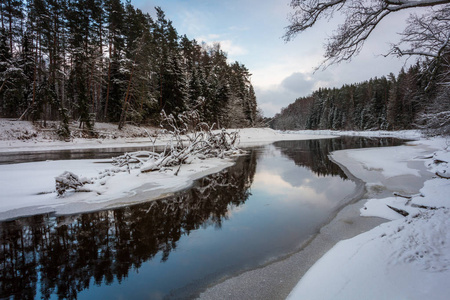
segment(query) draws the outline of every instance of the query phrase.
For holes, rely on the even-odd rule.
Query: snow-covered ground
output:
[[[109,123],[95,123],[95,131],[98,135],[98,138],[92,139],[82,137],[76,123],[72,123],[70,127],[74,131],[73,136],[67,141],[59,140],[55,132],[58,125],[57,123],[48,122],[48,127],[44,128],[38,124],[33,125],[30,121],[19,121],[4,119],[0,118],[0,152],[37,151],[81,149],[90,149],[130,147],[137,146],[142,147],[164,145],[169,141],[170,137],[166,135],[158,134],[158,128],[141,126],[143,127],[127,125],[121,130],[117,130],[117,125]],[[338,136],[340,134],[321,132],[315,136],[312,131],[292,132],[282,132],[276,131],[266,128],[246,128],[244,129],[237,129],[240,134],[240,147],[251,146],[266,144],[281,140],[298,140],[328,138]],[[153,139],[158,136],[156,141]],[[236,131],[232,129],[228,131]]]
[[[157,199],[189,187],[195,179],[217,172],[233,164],[232,159],[194,159],[189,165],[183,165],[175,177],[176,168],[159,172],[141,173],[138,169],[131,170],[131,173],[119,172],[111,165],[110,160],[93,159],[95,160],[62,160],[0,165],[0,220],[9,219],[27,215],[51,212],[59,214],[69,214],[122,206]],[[33,151],[103,148],[114,147],[114,148],[140,146],[164,145],[168,140],[167,136],[162,136],[154,142],[148,137],[147,132],[151,133],[152,128],[142,128],[128,125],[123,132],[117,132],[116,127],[110,124],[96,123],[96,129],[103,134],[103,138],[93,139],[75,138],[68,142],[55,140],[55,136],[48,132],[34,126],[30,122],[22,121],[11,121],[0,119],[0,152]],[[316,138],[330,138],[334,136],[317,136],[294,134],[284,134],[270,129],[252,128],[240,130],[240,146],[260,145],[279,140],[296,140]],[[58,197],[55,188],[55,178],[65,171],[69,171],[80,177],[94,179],[92,184],[88,184],[83,187],[91,192],[67,192],[62,197]]]
[[[240,129],[240,146],[260,145],[279,140],[293,140],[331,137],[338,135],[390,136],[417,140],[404,146],[383,148],[346,150],[333,153],[332,158],[366,183],[368,201],[360,213],[365,216],[378,216],[392,220],[354,238],[340,242],[311,268],[290,294],[290,299],[447,299],[450,292],[450,219],[450,180],[432,174],[438,174],[445,178],[449,174],[450,150],[450,140],[445,138],[425,138],[417,131],[391,132],[361,132],[307,131],[283,133],[267,129]],[[106,160],[49,161],[6,165],[0,165],[0,220],[44,212],[73,213],[115,207],[155,199],[185,188],[197,178],[220,170],[232,164],[232,160],[220,159],[194,160],[192,164],[183,166],[176,177],[173,171],[142,173],[132,169],[131,174],[114,172]],[[0,152],[28,151],[143,146],[152,145],[144,128],[127,128],[124,133],[115,131],[111,125],[99,124],[103,138],[91,140],[75,138],[68,142],[55,141],[52,135],[35,129],[29,122],[18,123],[0,119]],[[54,178],[66,170],[85,177],[97,177],[96,183],[88,186],[91,192],[81,193],[68,192],[64,197],[57,197],[54,185]],[[400,212],[410,214],[405,217],[391,209],[388,205]],[[163,144],[167,142],[162,137],[155,144]]]
[[[424,299],[448,299],[450,292],[450,187],[450,180],[435,175],[425,181],[422,188],[413,183],[421,176],[425,176],[419,165],[424,166],[432,174],[438,174],[446,178],[450,173],[450,138],[431,138],[409,143],[405,146],[371,149],[363,149],[338,151],[333,154],[334,159],[347,167],[352,174],[366,182],[369,199],[361,211],[362,216],[378,216],[392,221],[383,224],[367,232],[348,240],[341,241],[322,257],[305,275],[290,294],[288,299]],[[388,205],[402,213],[409,213],[406,217],[388,207]]]

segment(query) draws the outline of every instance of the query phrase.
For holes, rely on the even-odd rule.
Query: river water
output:
[[[235,165],[221,172],[198,180],[193,187],[168,198],[118,209],[66,216],[57,216],[50,214],[32,216],[0,223],[0,298],[34,299],[159,299],[168,298],[179,299],[194,298],[210,284],[281,258],[297,251],[344,205],[350,201],[356,184],[349,180],[338,166],[328,159],[330,151],[352,148],[399,145],[401,141],[390,139],[340,138],[308,141],[286,141],[249,149],[249,154],[238,158]],[[105,152],[89,153],[89,158],[103,156]],[[64,159],[68,153],[62,153],[60,158],[55,153],[52,159]],[[40,160],[39,153],[35,153],[35,160]]]

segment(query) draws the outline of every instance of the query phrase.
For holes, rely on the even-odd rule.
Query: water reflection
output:
[[[155,147],[136,147],[114,148],[83,149],[58,150],[46,151],[30,151],[8,152],[3,152],[0,156],[0,164],[10,164],[31,162],[51,160],[66,160],[89,159],[109,159],[109,158],[121,155],[125,152],[131,152],[143,150],[149,150],[158,152],[163,151],[164,147],[162,146],[157,146]]]
[[[342,199],[353,190],[354,186],[336,166],[327,159],[329,151],[350,147],[352,141],[334,139],[296,142],[279,142],[273,145],[251,150],[249,155],[239,158],[235,166],[197,181],[193,188],[169,198],[124,208],[70,216],[39,215],[0,223],[0,298],[26,299],[37,298],[97,299],[102,298],[157,299],[166,297],[187,298],[194,297],[202,287],[227,275],[256,267],[269,260],[296,250],[302,242],[317,231],[341,203]]]
[[[12,296],[15,299],[29,299],[37,296],[38,291],[43,299],[49,299],[52,294],[57,294],[59,298],[76,299],[78,292],[88,288],[92,284],[111,284],[115,279],[120,283],[128,274],[131,269],[139,269],[143,262],[153,259],[158,252],[162,253],[161,261],[167,261],[171,252],[177,248],[177,243],[181,237],[201,227],[213,226],[220,229],[223,220],[227,219],[230,206],[238,206],[245,202],[249,195],[248,189],[253,179],[256,163],[256,152],[248,156],[239,158],[235,167],[199,180],[192,189],[173,197],[127,208],[72,216],[63,216],[57,217],[46,215],[36,216],[0,223],[0,263],[1,269],[0,298]]]
[[[391,146],[397,146],[403,144],[405,141],[393,138],[372,138],[350,137],[340,137],[342,138],[293,141],[280,141],[273,144],[280,150],[282,154],[291,159],[299,166],[305,166],[318,175],[323,176],[331,175],[340,177],[346,180],[346,176],[339,166],[331,162],[328,156],[331,152],[344,149]]]

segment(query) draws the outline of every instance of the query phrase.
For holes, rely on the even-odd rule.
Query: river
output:
[[[133,299],[194,298],[209,285],[242,272],[256,268],[300,250],[305,243],[345,205],[354,200],[355,183],[348,179],[342,170],[327,157],[331,151],[353,148],[400,145],[401,141],[392,139],[338,138],[318,140],[277,142],[271,145],[247,149],[249,154],[238,158],[234,166],[196,181],[193,187],[167,198],[117,209],[65,216],[46,214],[20,218],[0,223],[0,298],[87,299]],[[100,158],[115,151],[91,151],[76,158]],[[52,153],[52,159],[74,159],[70,152]],[[15,154],[1,163],[15,163],[20,154]],[[32,160],[43,160],[39,153],[34,153]]]

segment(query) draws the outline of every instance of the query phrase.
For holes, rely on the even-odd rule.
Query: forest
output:
[[[70,134],[67,124],[71,120],[78,121],[79,127],[91,132],[95,122],[115,122],[121,129],[125,123],[158,125],[161,111],[173,115],[194,109],[200,113],[203,120],[218,127],[250,127],[256,125],[261,116],[258,110],[255,93],[251,83],[249,70],[239,62],[228,62],[226,53],[221,50],[220,44],[208,45],[179,34],[160,7],[155,8],[155,17],[136,8],[129,1],[113,0],[6,0],[1,2],[0,57],[0,117],[13,118],[24,120],[40,121],[45,125],[48,120],[60,121],[59,134],[63,137]]]
[[[436,74],[430,74],[424,64],[418,62],[406,70],[402,69],[397,76],[391,73],[386,77],[375,78],[355,84],[344,85],[339,88],[320,88],[309,96],[299,98],[276,114],[271,123],[272,128],[284,130],[301,129],[365,130],[385,130],[426,129],[433,132],[450,133],[450,91],[448,85],[441,82]],[[448,68],[441,68],[440,74],[448,74]]]
[[[321,88],[307,97],[298,98],[274,117],[271,124],[274,129],[323,129],[346,130],[380,130],[425,129],[432,133],[450,134],[450,1],[446,0],[391,1],[385,0],[366,1],[362,0],[349,1],[343,0],[333,1],[299,0],[291,0],[290,5],[294,12],[289,17],[290,24],[286,29],[285,40],[290,41],[300,34],[315,26],[316,22],[322,18],[333,19],[337,11],[342,12],[340,23],[324,43],[324,60],[321,65],[325,68],[332,65],[350,61],[361,52],[366,41],[381,23],[386,23],[387,16],[396,15],[401,11],[410,12],[409,17],[396,30],[398,40],[386,40],[390,50],[380,55],[401,58],[408,58],[403,69],[397,75],[391,74],[358,83],[345,85],[340,88]]]

